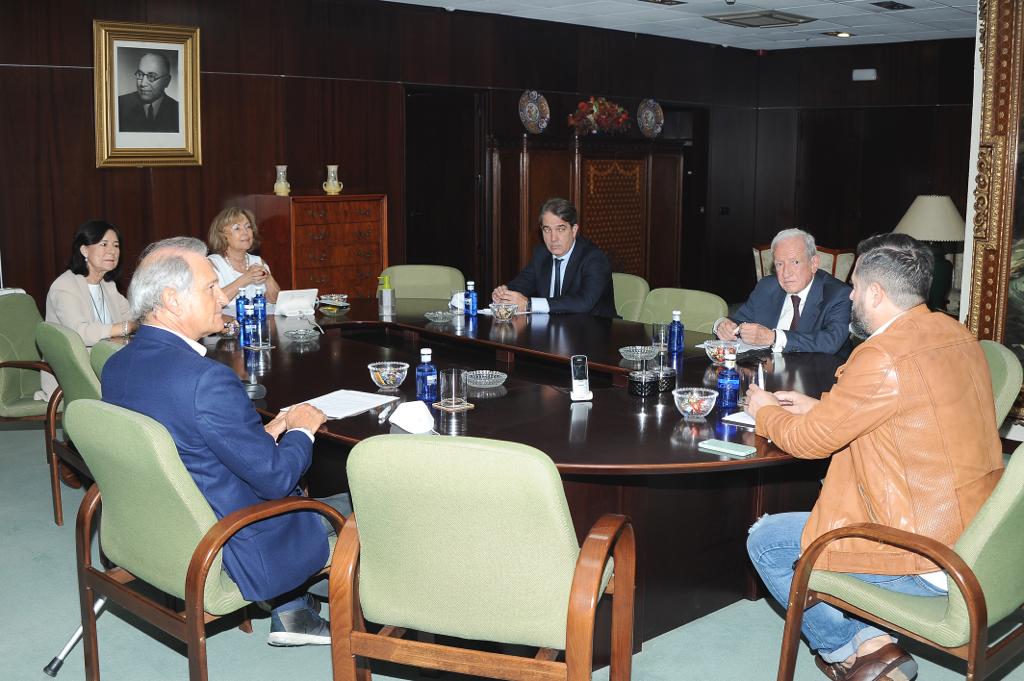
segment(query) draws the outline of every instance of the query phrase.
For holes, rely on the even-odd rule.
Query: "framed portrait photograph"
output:
[[[199,62],[199,28],[98,20],[93,22],[96,147],[96,167],[201,165]]]

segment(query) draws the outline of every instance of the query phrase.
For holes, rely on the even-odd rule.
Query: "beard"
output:
[[[854,301],[851,312],[851,319],[849,327],[850,333],[861,340],[865,340],[871,335],[872,331],[868,328],[867,323],[864,319],[860,306]]]

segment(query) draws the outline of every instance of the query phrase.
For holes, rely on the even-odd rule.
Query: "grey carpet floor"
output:
[[[74,557],[73,523],[83,492],[64,488],[65,526],[53,525],[41,429],[0,425],[0,576],[4,597],[3,618],[0,627],[0,680],[25,681],[49,679],[41,670],[79,624]],[[777,611],[764,601],[742,601],[646,643],[633,660],[633,678],[639,681],[771,681],[775,676],[783,622]],[[210,680],[329,680],[331,673],[328,647],[283,649],[266,646],[269,619],[256,619],[252,636],[231,628],[211,635],[208,641]],[[98,627],[102,679],[106,681],[176,681],[187,678],[187,661],[180,648],[140,630],[119,612],[102,614]],[[963,678],[960,665],[946,657],[914,647],[910,649],[919,657],[921,681],[943,681]],[[64,681],[81,681],[85,676],[80,645],[72,652],[58,678]],[[374,681],[417,679],[416,671],[398,666],[375,666]],[[817,681],[823,678],[804,646],[797,664],[797,681]],[[994,679],[1024,681],[1024,667],[1018,659]],[[607,681],[607,669],[593,674],[598,681]],[[446,674],[442,679],[466,679]]]

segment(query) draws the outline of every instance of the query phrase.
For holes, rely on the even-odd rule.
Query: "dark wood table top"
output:
[[[347,316],[317,319],[327,333],[303,344],[286,338],[271,321],[275,349],[244,355],[234,340],[221,340],[211,348],[210,356],[230,366],[246,381],[253,368],[268,394],[258,405],[266,414],[340,388],[375,392],[366,364],[391,359],[410,363],[409,375],[396,394],[403,401],[415,399],[415,369],[421,347],[432,347],[438,368],[497,369],[510,375],[502,388],[489,391],[469,390],[473,410],[453,415],[435,411],[435,428],[440,432],[515,441],[534,446],[550,455],[562,473],[594,475],[679,474],[780,464],[793,459],[750,430],[722,423],[719,406],[703,422],[685,420],[676,408],[670,391],[645,398],[634,397],[613,382],[633,368],[618,355],[619,346],[650,343],[648,325],[579,315],[531,315],[503,324],[482,316],[458,330],[428,322],[421,313],[441,307],[445,301],[400,301],[397,315],[381,322],[372,301],[355,301]],[[765,364],[768,389],[796,389],[815,395],[831,387],[840,358],[828,355],[796,354],[775,357]],[[674,360],[678,386],[714,386],[717,372],[697,344],[710,336],[687,332],[685,353]],[[393,429],[371,412],[328,422],[319,434],[349,444]],[[593,402],[573,403],[569,398],[569,355],[586,353],[590,359]],[[696,444],[709,437],[754,445],[758,453],[744,460],[700,452]],[[281,325],[310,326],[306,322],[288,320]]]

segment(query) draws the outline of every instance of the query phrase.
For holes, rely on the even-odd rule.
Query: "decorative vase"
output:
[[[335,195],[340,194],[343,184],[339,182],[337,173],[338,165],[327,165],[327,179],[322,186],[327,195]]]
[[[276,180],[273,189],[275,195],[282,196],[288,196],[290,192],[290,185],[287,179],[287,165],[276,165]]]

